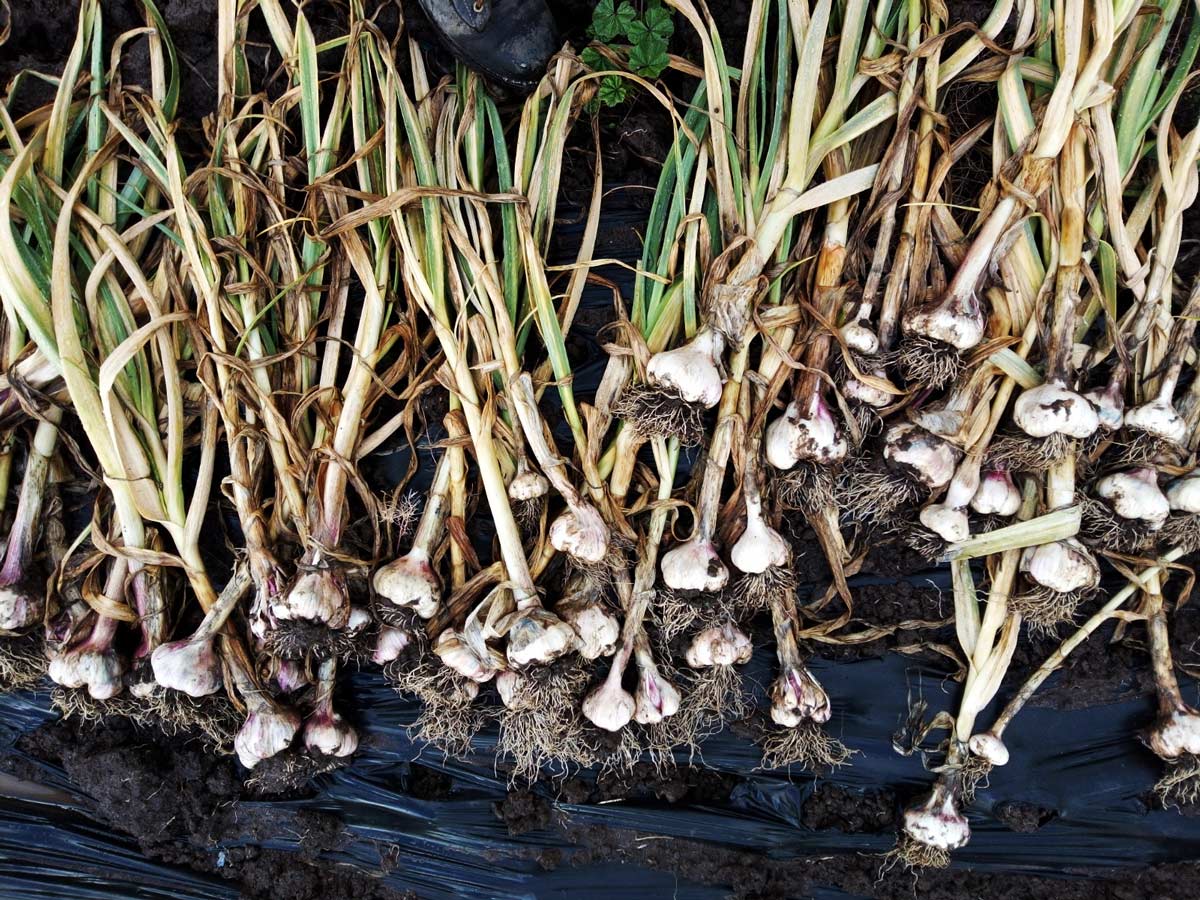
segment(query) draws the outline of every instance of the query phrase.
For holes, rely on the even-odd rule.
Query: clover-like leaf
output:
[[[581,60],[586,67],[592,70],[603,70],[611,68],[611,65],[606,57],[593,47],[588,47],[583,50],[581,54]]]
[[[670,11],[660,6],[652,6],[647,9],[642,18],[629,25],[627,31],[630,42],[636,45],[646,40],[651,36],[664,42],[668,42],[674,31],[674,25],[672,15]]]
[[[618,17],[615,0],[600,0],[593,12],[593,17],[589,31],[593,37],[600,41],[605,42],[611,41],[624,31],[624,27]]]
[[[609,75],[602,79],[598,92],[598,97],[603,104],[610,107],[619,105],[626,99],[628,92],[628,85],[625,79],[616,75]]]
[[[669,63],[666,41],[649,33],[643,40],[634,45],[629,55],[629,65],[638,74],[647,78],[657,78]]]

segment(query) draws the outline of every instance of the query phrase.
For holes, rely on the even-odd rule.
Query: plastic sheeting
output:
[[[423,898],[577,898],[581,888],[603,883],[606,896],[629,890],[629,896],[720,897],[727,892],[633,866],[570,866],[571,845],[553,828],[512,837],[491,807],[507,793],[506,779],[493,765],[494,731],[479,735],[470,758],[455,761],[413,743],[407,730],[417,711],[372,672],[356,674],[352,691],[359,700],[364,746],[349,768],[320,778],[315,796],[286,806],[337,811],[353,839],[330,859],[379,872],[381,847],[395,847],[395,867],[383,878],[390,887],[413,890]],[[1076,867],[1128,867],[1200,857],[1200,820],[1146,807],[1144,797],[1158,775],[1158,762],[1133,737],[1152,712],[1145,700],[1072,711],[1027,708],[1006,734],[1013,762],[995,772],[970,811],[974,839],[955,856],[955,864],[1006,873],[1054,875]],[[0,813],[0,889],[6,897],[59,897],[70,883],[73,898],[148,897],[224,898],[238,895],[231,883],[145,861],[131,844],[88,817],[83,792],[59,771],[45,767],[40,786],[0,780],[0,793],[10,798]],[[885,851],[892,835],[814,831],[802,825],[801,810],[816,781],[810,775],[758,771],[759,751],[753,744],[725,731],[704,744],[703,765],[742,777],[726,804],[680,805],[642,801],[593,805],[555,804],[576,825],[604,825],[645,834],[707,840],[780,858]],[[920,692],[934,709],[949,704],[954,687],[940,670],[897,656],[813,665],[837,705],[830,729],[859,755],[824,779],[857,791],[887,786],[904,796],[920,791],[930,780],[918,758],[897,756],[890,741],[910,694]],[[17,735],[52,716],[44,695],[22,694],[0,699],[8,751]],[[994,814],[1004,801],[1022,801],[1057,812],[1035,835],[1011,832]],[[412,760],[449,776],[452,788],[443,800],[418,799],[407,789]],[[542,871],[529,849],[562,849],[565,863],[554,871]],[[761,648],[746,675],[759,684],[769,681],[770,648]],[[297,839],[282,834],[262,846],[293,850]],[[214,863],[239,842],[209,847]]]

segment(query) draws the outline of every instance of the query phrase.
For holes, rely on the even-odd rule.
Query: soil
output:
[[[334,812],[291,809],[286,803],[253,803],[237,764],[190,741],[140,730],[125,720],[108,720],[97,727],[71,722],[53,722],[19,739],[19,752],[60,768],[85,791],[87,808],[98,820],[134,838],[145,856],[238,882],[244,897],[283,900],[415,897],[384,888],[375,874],[322,860],[349,840],[343,821]],[[746,777],[687,765],[665,773],[642,763],[627,773],[610,773],[511,792],[493,808],[512,836],[548,829],[572,845],[569,854],[556,848],[529,851],[543,868],[626,862],[727,889],[738,898],[808,897],[817,887],[834,887],[856,897],[945,899],[968,897],[1085,899],[1200,896],[1200,865],[1191,862],[1156,866],[1111,876],[1066,880],[954,870],[924,872],[919,879],[898,867],[883,871],[879,857],[850,855],[780,859],[703,842],[575,823],[553,805],[636,801],[681,806],[726,803]],[[601,159],[606,187],[620,185],[606,200],[611,213],[598,239],[598,256],[634,258],[661,159],[670,140],[669,119],[655,102],[644,97],[600,116]],[[1134,625],[1113,645],[1114,626],[1101,629],[1041,691],[1034,702],[1063,709],[1151,694],[1152,688],[1140,628]],[[870,541],[855,592],[854,616],[862,623],[885,626],[949,616],[949,598],[919,577],[929,566],[918,555],[895,542]],[[183,64],[182,128],[196,132],[213,105],[214,17],[212,0],[160,0]],[[51,0],[14,0],[10,43],[0,53],[0,85],[24,68],[56,71],[75,28],[75,5]],[[800,820],[807,829],[881,835],[895,829],[901,797],[887,787],[863,792],[819,782],[801,805]],[[894,650],[938,656],[921,645],[953,643],[953,631],[947,626],[897,632],[853,647],[814,642],[809,651],[832,661],[868,658]],[[582,207],[590,193],[594,151],[590,132],[575,135],[563,170],[565,206]],[[793,527],[800,579],[814,596],[825,589],[831,574],[812,533],[802,525]],[[1177,666],[1200,668],[1200,609],[1187,605],[1176,614],[1172,634]],[[446,800],[455,786],[450,774],[411,762],[402,786],[417,800]],[[994,813],[1013,832],[1035,832],[1053,818],[1056,812],[1028,802],[1005,801]],[[1013,683],[1034,669],[1056,645],[1051,635],[1021,641],[1010,672]],[[989,90],[968,85],[951,105],[954,131],[959,134],[974,124]],[[748,0],[708,4],[724,35],[744,35]],[[108,38],[141,22],[135,0],[104,2]],[[554,3],[566,36],[579,39],[591,4],[583,0]],[[336,17],[335,4],[310,3],[305,7],[319,39]],[[414,1],[403,5],[413,34],[430,48],[437,45]],[[18,111],[46,102],[47,88],[31,79],[22,89]],[[15,776],[38,781],[39,767],[12,755],[1,762]],[[595,334],[609,321],[603,313],[584,308],[577,333]],[[279,834],[301,835],[296,851],[261,848],[254,844]],[[992,7],[988,2],[955,3],[955,15],[978,22]],[[672,50],[696,58],[699,49],[687,28],[679,28]],[[966,166],[952,187],[967,198],[978,192]],[[123,76],[134,81],[146,77],[132,49]],[[433,393],[425,411],[430,421],[441,421],[441,394]],[[433,76],[451,70],[447,54],[433,52]],[[739,65],[742,47],[732,41],[724,49],[730,64]],[[264,54],[254,60],[263,72],[279,63]],[[841,609],[835,600],[820,616],[836,616]],[[215,845],[237,843],[218,860]],[[886,585],[869,583],[871,578],[901,579]],[[568,215],[557,233],[570,232]],[[385,857],[382,871],[399,861]]]

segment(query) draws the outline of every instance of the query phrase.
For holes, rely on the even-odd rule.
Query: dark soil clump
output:
[[[834,829],[847,833],[879,833],[892,830],[896,823],[897,798],[893,792],[887,789],[858,792],[831,783],[821,783],[816,786],[812,794],[805,802],[802,809],[801,820],[805,826],[814,830]]]

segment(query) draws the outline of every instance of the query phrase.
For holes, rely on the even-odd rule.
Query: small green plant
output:
[[[657,78],[669,63],[667,48],[674,26],[671,12],[663,6],[661,0],[647,0],[641,12],[628,0],[600,0],[594,11],[589,33],[596,41],[605,44],[624,39],[629,43],[628,66],[635,74],[647,78]],[[618,75],[609,75],[601,81],[597,101],[604,106],[617,106],[628,97],[629,83]],[[583,62],[592,69],[602,69],[611,67],[610,61],[595,48],[587,48],[582,55]]]

